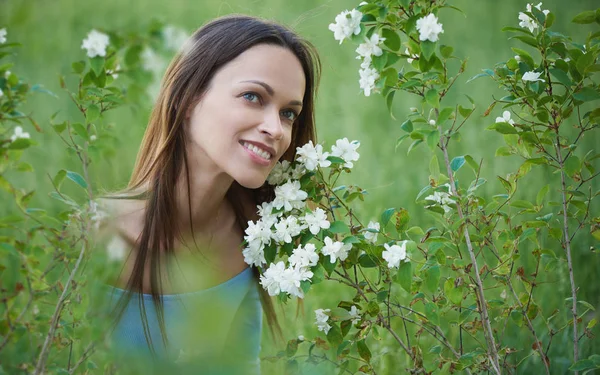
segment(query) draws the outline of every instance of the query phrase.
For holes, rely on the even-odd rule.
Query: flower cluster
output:
[[[97,56],[101,56],[102,57],[106,56],[106,49],[109,43],[109,38],[106,34],[99,32],[95,30],[91,30],[88,34],[86,39],[84,39],[82,45],[82,49],[86,49],[88,57],[93,58]]]
[[[329,26],[329,30],[333,31],[335,40],[339,40],[340,44],[346,39],[351,37],[353,34],[358,35],[361,29],[360,24],[363,14],[359,11],[355,9],[351,11],[346,10],[337,15],[335,19],[335,23],[331,23]]]
[[[437,191],[432,194],[426,197],[425,196],[425,200],[431,201],[434,203],[425,207],[429,207],[433,206],[438,205],[442,207],[446,213],[450,212],[453,209],[448,205],[456,203],[451,199],[449,192]],[[448,184],[443,185],[450,191],[450,185]]]
[[[10,138],[12,142],[16,141],[18,139],[28,139],[30,138],[30,134],[28,132],[24,132],[22,127],[20,126],[16,126],[14,130],[14,134]]]
[[[382,254],[382,258],[388,262],[388,268],[398,268],[401,261],[406,260],[407,255],[406,248],[407,241],[402,241],[397,244],[392,245],[384,244],[385,249]]]
[[[331,327],[327,322],[329,318],[329,317],[326,313],[330,313],[330,309],[317,309],[316,311],[315,309],[316,320],[316,324],[319,331],[323,331],[326,335],[328,333],[331,328]]]
[[[249,221],[244,238],[246,246],[242,252],[246,263],[266,269],[260,279],[261,286],[271,295],[277,295],[283,292],[293,296],[303,298],[302,282],[310,281],[313,276],[312,268],[317,265],[321,253],[333,263],[346,260],[352,246],[326,236],[322,238],[323,246],[319,249],[313,243],[303,243],[296,246],[298,237],[305,233],[316,237],[322,230],[330,229],[331,224],[326,213],[320,206],[310,210],[305,203],[308,197],[299,181],[305,174],[320,168],[332,166],[329,156],[341,158],[335,162],[345,168],[353,168],[353,163],[359,159],[358,148],[360,142],[343,139],[338,140],[329,153],[323,150],[322,145],[315,145],[310,141],[302,147],[298,147],[296,160],[292,163],[288,161],[278,162],[266,181],[275,185],[275,198],[270,202],[265,202],[256,208],[261,219],[255,222]],[[281,261],[267,265],[265,254],[266,249],[278,249],[291,245],[295,246],[288,255],[287,261]]]
[[[502,117],[497,117],[495,121],[496,123],[505,122],[513,126],[514,126],[514,120],[511,119],[511,115],[510,111],[504,111]]]
[[[416,24],[416,28],[419,33],[419,38],[422,42],[428,40],[432,42],[436,42],[438,40],[439,34],[444,32],[443,29],[442,24],[438,23],[437,17],[433,14],[428,14],[428,15],[417,20]]]
[[[541,74],[540,72],[530,71],[525,73],[524,73],[522,77],[523,82],[532,82],[539,81],[544,82],[545,80],[541,78],[538,78],[542,75]]]
[[[538,24],[536,20],[525,13],[519,12],[518,18],[520,22],[519,21],[519,26],[523,28],[527,28],[531,32],[538,28]],[[535,7],[538,11],[541,11],[546,17],[550,11],[541,9],[542,3],[543,2],[539,2]],[[526,6],[526,11],[531,14],[532,11],[532,5],[528,3]]]

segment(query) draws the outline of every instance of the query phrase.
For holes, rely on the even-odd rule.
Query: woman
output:
[[[118,352],[147,358],[150,354],[161,363],[178,362],[195,373],[241,373],[257,373],[262,313],[263,308],[273,336],[279,331],[273,307],[267,294],[258,287],[257,274],[244,263],[241,246],[247,221],[257,219],[257,205],[273,198],[273,189],[264,182],[277,160],[293,160],[297,147],[315,139],[314,120],[314,98],[319,77],[320,63],[313,47],[294,33],[281,25],[246,16],[229,16],[212,21],[195,32],[169,66],[143,140],[125,199],[110,199],[116,213],[113,223],[118,230],[113,241],[122,242],[132,249],[121,274],[111,290],[116,313],[116,327],[112,339]],[[221,372],[224,362],[234,365]]]

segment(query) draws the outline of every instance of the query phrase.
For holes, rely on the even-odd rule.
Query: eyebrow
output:
[[[248,80],[244,81],[241,81],[241,83],[252,83],[257,84],[263,87],[267,92],[270,96],[274,96],[275,93],[272,87],[266,83],[262,81],[254,80]],[[288,104],[302,107],[303,105],[301,101],[293,100],[288,103]]]

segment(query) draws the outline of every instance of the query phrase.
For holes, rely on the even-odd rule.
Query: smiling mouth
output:
[[[272,157],[271,153],[256,146],[247,142],[241,142],[243,147],[265,160],[270,160]]]

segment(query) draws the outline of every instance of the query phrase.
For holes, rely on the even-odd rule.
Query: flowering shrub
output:
[[[261,220],[249,223],[244,254],[248,263],[260,268],[262,287],[282,301],[305,297],[314,285],[328,279],[346,286],[356,295],[352,300],[329,299],[330,303],[314,311],[316,328],[328,339],[298,337],[274,358],[285,358],[290,372],[296,371],[299,363],[333,362],[340,374],[380,373],[388,353],[394,360],[393,373],[451,373],[462,370],[468,373],[543,373],[600,369],[599,355],[584,356],[597,320],[593,316],[594,306],[578,298],[572,261],[574,240],[584,244],[600,238],[599,217],[593,217],[593,181],[597,181],[597,152],[582,149],[580,138],[587,133],[597,134],[600,111],[587,103],[600,98],[597,79],[600,33],[591,34],[582,44],[551,30],[556,15],[538,5],[529,4],[516,17],[519,27],[505,27],[512,37],[537,51],[537,59],[519,46],[512,49],[518,55],[468,80],[489,77],[508,93],[504,98],[494,100],[483,116],[489,116],[497,105],[503,105],[502,114],[487,128],[500,134],[507,144],[496,151],[496,156],[520,156],[518,170],[498,178],[500,193],[485,197],[479,188],[488,181],[481,177],[482,163],[473,155],[450,156],[453,142],[474,111],[474,106],[444,106],[446,95],[464,70],[466,59],[452,72],[447,61],[457,59],[451,46],[440,44],[446,32],[440,20],[445,9],[457,9],[444,2],[398,0],[384,2],[368,1],[339,14],[329,28],[340,43],[355,42],[357,59],[361,60],[359,85],[366,97],[379,92],[390,109],[398,90],[421,97],[422,109],[414,108],[400,127],[406,134],[398,138],[398,146],[406,139],[412,140],[408,152],[424,143],[431,149],[430,181],[415,198],[437,218],[435,227],[409,226],[410,216],[406,209],[390,208],[382,213],[379,222],[358,218],[351,206],[354,199],[364,200],[364,191],[356,186],[336,186],[340,174],[349,172],[358,158],[358,141],[338,140],[330,151],[312,143],[298,148],[295,162],[278,164],[268,182],[277,185],[274,200],[259,207]],[[570,292],[564,296],[567,307],[560,311],[538,301],[535,292],[555,274],[568,281]],[[534,167],[552,170],[555,175],[532,202],[520,197],[518,185]],[[577,23],[600,23],[600,10],[583,12],[573,20]],[[528,342],[514,341],[507,332],[519,332],[523,326],[529,331]],[[548,200],[547,195],[552,189],[560,192],[559,202]],[[471,167],[475,179],[467,181],[462,166]],[[557,334],[565,340],[569,332],[570,344],[553,341]]]
[[[16,205],[16,214],[0,217],[0,298],[2,302],[0,328],[0,373],[73,373],[114,371],[104,338],[107,330],[98,305],[102,299],[101,281],[112,271],[105,264],[112,259],[124,257],[123,246],[115,243],[107,244],[108,253],[92,257],[92,250],[96,245],[91,235],[105,216],[95,199],[96,192],[89,178],[92,162],[110,158],[113,146],[113,126],[104,120],[104,113],[126,104],[136,106],[146,102],[144,91],[152,79],[144,71],[142,52],[146,47],[162,45],[161,25],[154,24],[147,34],[123,34],[92,30],[81,43],[87,59],[72,63],[72,74],[77,79],[72,92],[63,76],[59,83],[80,113],[78,118],[59,119],[58,115],[52,116],[49,127],[65,145],[65,149],[80,162],[80,171],[66,170],[51,164],[42,166],[51,174],[49,196],[64,205],[62,212],[53,212],[45,208],[32,206],[31,201],[39,186],[32,188],[17,186],[11,181],[14,174],[32,172],[34,167],[21,160],[22,155],[36,145],[37,133],[43,130],[31,115],[19,111],[31,94],[42,93],[57,96],[38,85],[30,85],[18,76],[18,68],[2,61],[0,65],[0,187],[8,198],[2,205]],[[19,45],[10,42],[10,35],[6,29],[0,29],[0,59],[7,60]]]

